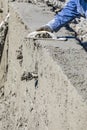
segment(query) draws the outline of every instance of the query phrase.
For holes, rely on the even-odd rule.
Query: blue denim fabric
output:
[[[53,29],[51,30],[56,32],[57,31],[63,26],[75,18],[78,17],[85,16],[83,17],[87,18],[87,2],[84,1],[86,0],[69,0],[69,1],[62,10],[61,12],[60,12],[56,15],[55,15],[54,19],[49,22],[47,22],[49,23],[45,25],[48,25],[51,29]]]

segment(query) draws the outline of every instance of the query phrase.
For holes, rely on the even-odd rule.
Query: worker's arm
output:
[[[57,31],[63,26],[68,23],[75,18],[80,16],[80,15],[77,11],[77,0],[70,0],[63,9],[63,10],[56,15],[53,20],[50,21],[46,26],[50,27],[51,30],[56,32]]]

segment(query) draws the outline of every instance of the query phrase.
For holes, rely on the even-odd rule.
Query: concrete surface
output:
[[[3,12],[4,13],[0,14],[1,18],[0,16],[1,21],[5,18],[8,13],[8,8],[9,4],[8,6],[8,0],[3,0],[5,1],[1,0],[0,1],[0,6],[3,10]]]
[[[66,42],[58,42],[48,41],[49,45],[48,44],[49,52],[51,51],[52,55],[52,56],[57,63],[61,66],[64,72],[70,80],[75,87],[79,89],[78,90],[82,93],[85,93],[84,97],[86,98],[86,91],[82,90],[85,89],[86,89],[87,83],[86,78],[87,80],[87,73],[86,68],[87,60],[86,62],[87,56],[85,50],[81,47],[75,39],[70,39]],[[52,13],[51,15],[50,12],[47,12],[43,10],[44,6],[42,9],[42,7],[38,9],[38,7],[36,6],[30,5],[30,6],[26,4],[25,5],[21,3],[22,4],[16,4],[16,8],[21,16],[21,17],[26,25],[32,29],[31,31],[33,31],[42,25],[43,25],[48,22],[51,18],[50,17],[52,17]],[[67,35],[65,30],[63,28],[59,33],[55,34],[59,36],[60,35],[66,36]],[[47,45],[47,41],[40,41],[43,46],[45,46]],[[29,11],[30,9],[32,13],[28,13]],[[25,12],[24,10],[23,8],[24,8],[26,8]],[[49,17],[48,19],[48,14],[49,13]],[[63,33],[60,32],[64,31],[63,32]],[[40,15],[43,14],[45,15]],[[22,6],[24,7],[22,8]],[[14,5],[15,7],[15,4]],[[38,18],[40,19],[37,19]]]
[[[9,22],[9,44],[8,63],[8,67],[7,80],[4,85],[5,86],[1,89],[4,93],[4,96],[1,96],[0,107],[1,107],[0,118],[0,129],[3,130],[87,130],[87,99],[86,89],[87,85],[87,80],[86,82],[87,75],[86,66],[87,68],[86,60],[87,58],[85,50],[79,45],[78,45],[76,40],[72,39],[66,42],[52,41],[45,41],[40,40],[36,41],[30,40],[25,38],[29,32],[33,31],[37,28],[46,23],[54,16],[50,13],[49,8],[42,4],[37,6],[31,5],[33,4],[15,3],[10,4],[10,10],[11,16]],[[21,78],[24,72],[35,72],[38,76],[38,78],[34,78],[22,81]],[[64,28],[55,35],[64,35],[64,36],[68,35],[68,31]]]

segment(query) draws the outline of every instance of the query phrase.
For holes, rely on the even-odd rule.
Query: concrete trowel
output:
[[[46,31],[36,31],[29,33],[27,37],[25,37],[29,39],[40,40],[50,40],[63,41],[67,41],[67,38],[65,37],[56,37],[53,33]]]

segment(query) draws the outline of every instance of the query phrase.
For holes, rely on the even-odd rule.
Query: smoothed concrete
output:
[[[86,101],[87,97],[86,91],[87,89],[87,68],[86,70],[87,66],[87,56],[85,50],[77,43],[79,42],[74,39],[69,39],[69,40],[65,42],[63,41],[59,42],[61,41],[53,42],[55,41],[39,41],[41,46],[47,46],[47,47],[51,53],[51,55],[58,64],[60,65],[64,72],[70,80],[72,84],[76,87],[78,91],[83,97]],[[34,30],[41,25],[45,24],[47,22],[51,19],[52,15],[43,10],[44,7],[38,7],[31,4],[32,5],[25,4],[25,5],[21,3],[21,4],[14,3],[14,8],[16,4],[16,9],[21,17],[25,24],[33,30]],[[60,34],[61,35],[66,36],[66,33],[64,29],[62,34]],[[29,10],[33,13],[28,13],[29,11]],[[58,36],[59,34],[61,32],[57,33]],[[25,9],[25,10],[23,9],[24,7]],[[40,15],[43,14],[45,15]],[[48,16],[49,14],[49,18]],[[46,9],[47,11],[47,8]]]

